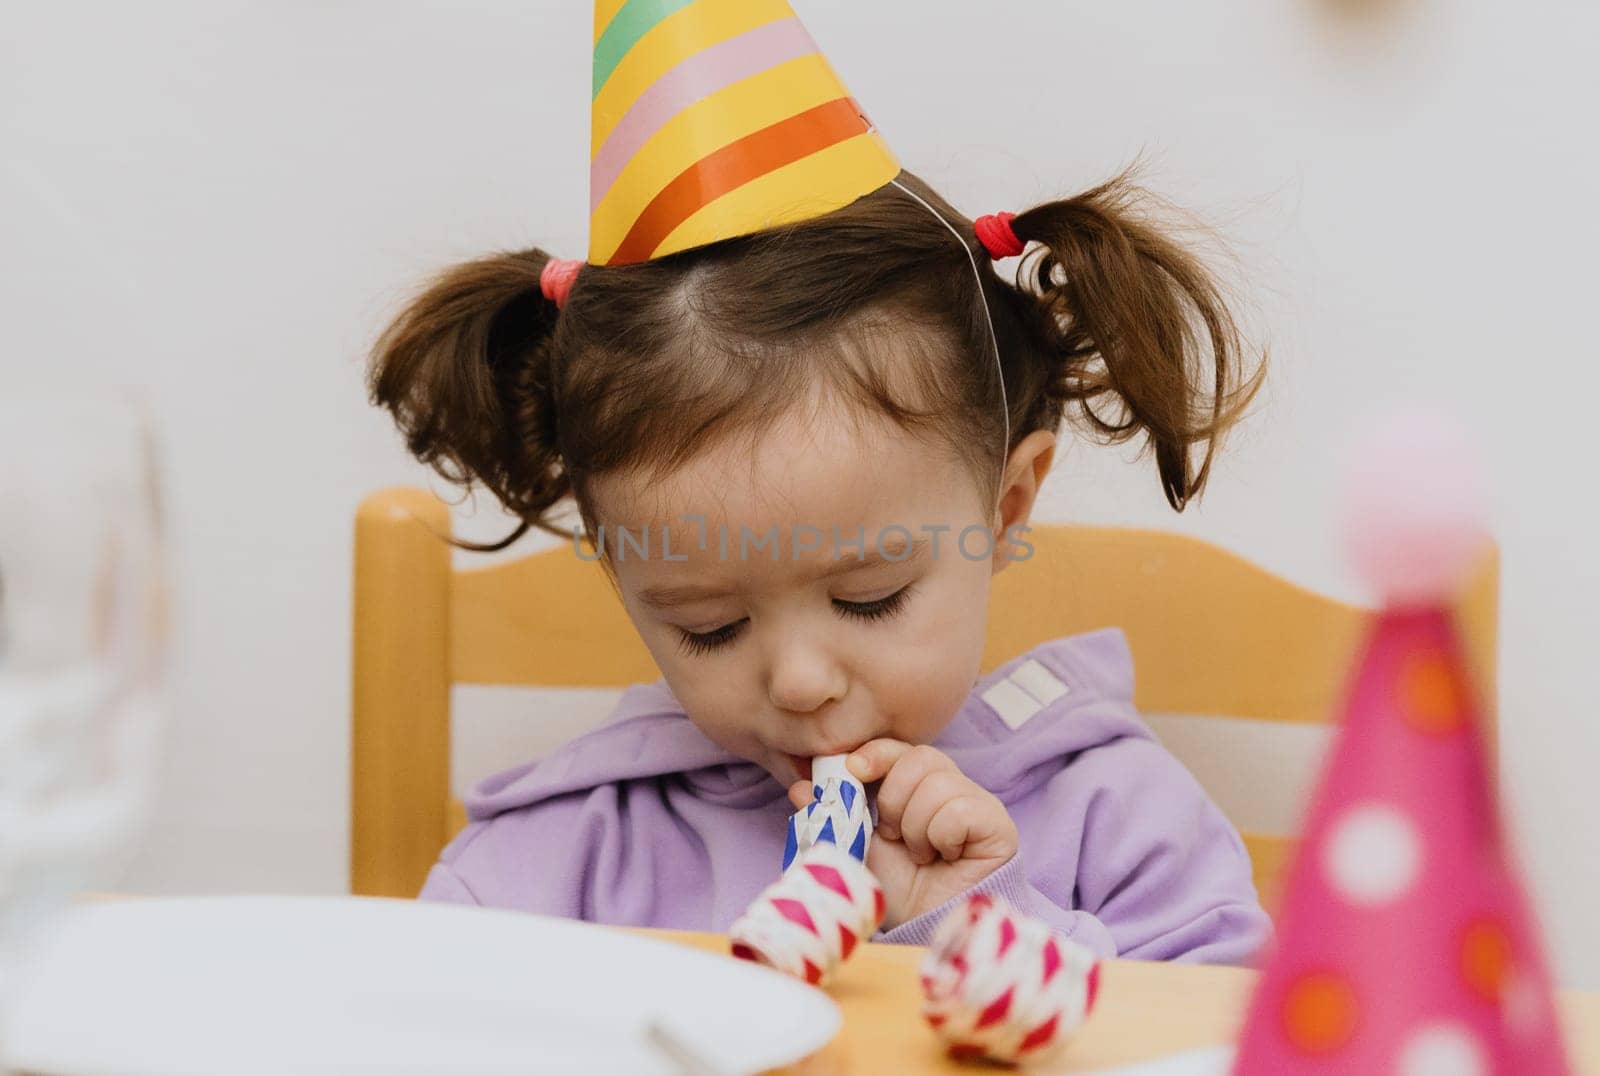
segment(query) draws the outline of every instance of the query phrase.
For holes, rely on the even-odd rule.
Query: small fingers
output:
[[[864,784],[880,780],[891,770],[898,760],[914,750],[913,745],[893,738],[878,738],[863,744],[848,756],[846,763],[849,772]]]
[[[932,839],[931,823],[945,808],[971,801],[972,782],[956,770],[936,770],[926,774],[918,784],[904,810],[899,825],[902,841],[912,859],[920,865],[928,864],[941,857],[950,860],[959,858],[966,836],[963,831],[952,853],[947,852],[948,839],[943,848]]]
[[[903,830],[903,814],[917,788],[928,775],[935,773],[946,773],[961,776],[953,761],[937,749],[922,744],[903,752],[883,781],[878,793],[879,828],[887,839],[898,840]]]
[[[963,857],[974,830],[980,825],[982,806],[974,797],[958,796],[946,801],[936,809],[926,828],[928,844],[946,861],[952,862]]]
[[[788,797],[792,805],[798,810],[802,809],[813,800],[813,785],[810,781],[801,780],[793,783],[788,790]]]

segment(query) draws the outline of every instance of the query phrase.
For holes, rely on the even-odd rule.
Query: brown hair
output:
[[[537,249],[491,256],[448,269],[395,319],[375,345],[369,372],[371,399],[391,411],[413,454],[453,482],[483,484],[523,521],[511,536],[481,549],[501,549],[533,527],[570,538],[547,520],[557,503],[572,495],[588,534],[597,526],[589,479],[618,469],[667,474],[721,437],[754,437],[821,383],[838,399],[940,440],[967,463],[990,504],[1005,454],[1031,430],[1058,428],[1069,405],[1093,434],[1115,443],[1143,434],[1154,455],[1167,500],[1179,511],[1206,483],[1216,442],[1253,396],[1265,367],[1246,373],[1241,336],[1213,279],[1195,258],[1147,219],[1126,174],[1082,194],[1030,208],[1011,221],[1018,238],[1035,242],[1013,286],[994,272],[970,222],[919,179],[903,171],[898,180],[927,201],[966,239],[967,251],[913,198],[892,184],[825,216],[630,266],[583,266],[562,309],[543,297],[538,278],[550,255]],[[1002,445],[1004,422],[984,298],[1001,354],[1012,444]],[[885,344],[912,362],[883,362]],[[968,253],[980,260],[981,299]]]

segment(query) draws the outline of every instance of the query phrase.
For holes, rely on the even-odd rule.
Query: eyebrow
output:
[[[861,557],[849,556],[835,557],[832,563],[816,575],[819,580],[826,580],[851,572],[887,564],[902,564],[919,561],[930,546],[930,539],[918,537],[908,545],[902,542],[891,547],[892,556],[886,555],[879,549],[868,549]],[[639,600],[654,607],[663,608],[698,600],[723,596],[728,592],[719,586],[692,584],[661,585],[642,588],[639,593]]]

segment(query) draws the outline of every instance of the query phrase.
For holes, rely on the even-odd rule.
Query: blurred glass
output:
[[[6,1004],[56,914],[85,889],[112,884],[134,849],[151,803],[163,709],[166,603],[156,466],[151,424],[133,403],[113,396],[0,388],[0,1031],[3,1035]]]

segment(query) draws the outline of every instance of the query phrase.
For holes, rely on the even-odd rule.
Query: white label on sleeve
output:
[[[1043,708],[1039,702],[1009,679],[1002,679],[983,692],[982,697],[1012,729],[1017,729]]]
[[[1045,666],[1036,660],[1029,659],[1020,664],[1007,678],[1019,686],[1043,706],[1068,693],[1069,688]]]

